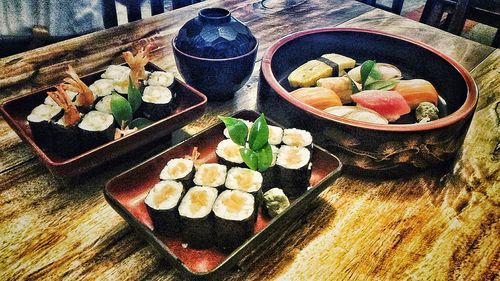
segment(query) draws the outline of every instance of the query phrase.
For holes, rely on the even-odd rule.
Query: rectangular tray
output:
[[[207,99],[203,94],[176,78],[173,89],[177,94],[179,105],[171,115],[125,137],[107,143],[72,157],[62,157],[49,151],[42,150],[34,141],[26,118],[34,107],[42,103],[47,95],[46,91],[50,88],[11,99],[3,103],[0,107],[0,111],[8,123],[25,143],[29,145],[52,174],[61,178],[68,178],[81,174],[98,166],[169,134],[201,116],[205,110]],[[88,85],[99,79],[104,70],[81,77],[83,81]],[[147,71],[162,71],[162,69],[149,62],[146,66]]]
[[[179,238],[171,238],[163,236],[155,231],[143,200],[153,185],[159,182],[159,173],[170,159],[190,155],[194,147],[198,147],[200,154],[200,160],[207,162],[216,162],[215,149],[218,143],[224,139],[223,132],[225,126],[221,123],[209,128],[133,168],[111,179],[104,188],[104,194],[107,201],[138,233],[142,237],[156,249],[175,267],[189,278],[216,278],[222,273],[230,269],[244,257],[261,247],[266,240],[281,229],[285,228],[297,218],[307,211],[311,201],[315,198],[340,175],[342,165],[336,156],[319,147],[314,145],[312,161],[312,174],[310,182],[312,187],[301,196],[293,201],[287,210],[275,218],[270,219],[263,215],[260,209],[253,236],[231,253],[223,253],[214,248],[203,250],[197,250],[183,247]],[[249,120],[255,119],[260,115],[253,111],[240,111],[233,116]],[[276,123],[268,120],[268,124],[275,125]]]

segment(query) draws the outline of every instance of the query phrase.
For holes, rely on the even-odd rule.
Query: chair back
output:
[[[116,4],[115,0],[102,0],[103,6],[103,20],[105,28],[109,28],[118,25],[118,18],[116,8]],[[124,0],[127,11],[127,16],[128,22],[136,21],[142,18],[141,11],[141,0]],[[151,6],[151,14],[156,15],[164,12],[164,0],[150,0]]]

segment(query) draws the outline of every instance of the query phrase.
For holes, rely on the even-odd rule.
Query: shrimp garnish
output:
[[[95,100],[95,97],[92,92],[89,88],[79,77],[71,65],[68,65],[68,69],[66,72],[70,77],[64,78],[65,84],[62,85],[64,89],[79,93],[76,101],[78,105],[87,106],[92,106]]]
[[[81,118],[79,113],[75,105],[71,102],[70,98],[66,93],[64,88],[64,84],[60,84],[56,86],[57,91],[48,91],[47,93],[64,111],[64,116],[63,116],[66,126],[70,126],[76,124]]]
[[[148,44],[145,48],[140,49],[135,56],[129,51],[123,52],[123,56],[125,60],[131,69],[130,77],[133,83],[138,87],[140,79],[146,79],[145,66],[149,61],[149,57],[148,56],[154,46],[152,44]]]

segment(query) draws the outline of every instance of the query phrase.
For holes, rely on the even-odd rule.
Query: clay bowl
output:
[[[263,56],[260,77],[258,101],[259,110],[286,126],[306,129],[311,131],[314,137],[314,141],[336,154],[347,167],[347,171],[361,172],[367,175],[394,177],[413,174],[417,170],[438,166],[446,167],[461,145],[471,121],[478,97],[477,87],[468,71],[452,59],[429,46],[411,39],[378,31],[350,28],[323,28],[295,33],[280,39],[269,48]],[[425,79],[433,83],[442,98],[439,106],[443,115],[440,119],[424,124],[398,124],[380,125],[350,120],[332,115],[304,104],[288,95],[292,88],[288,85],[287,76],[298,66],[325,53],[339,53],[353,58],[360,62],[370,59],[395,65],[401,69],[404,79],[415,78]]]

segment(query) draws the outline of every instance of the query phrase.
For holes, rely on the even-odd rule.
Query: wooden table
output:
[[[241,0],[221,1],[211,0],[178,10],[6,58],[0,60],[0,101],[61,81],[62,70],[70,63],[82,74],[89,73],[113,63],[121,62],[121,52],[153,41],[160,47],[154,54],[153,62],[169,70],[176,71],[170,41],[182,24],[194,16],[201,7],[224,6],[251,28],[260,42],[259,59],[270,44],[285,34],[311,28],[331,26],[362,27],[391,32],[423,41],[455,59],[471,71],[479,86],[481,95],[473,122],[451,172],[445,174],[432,170],[405,179],[381,180],[345,175],[323,193],[303,222],[295,223],[283,239],[265,251],[245,261],[240,269],[226,275],[231,280],[251,279],[308,280],[398,280],[405,279],[436,280],[488,280],[498,278],[500,267],[500,226],[499,222],[500,184],[499,160],[500,156],[500,51],[350,0],[271,1]],[[108,179],[163,149],[166,145],[132,154],[121,161],[98,170],[94,175],[71,181],[60,181],[54,178],[4,121],[0,119],[0,280],[39,279],[177,279],[181,276],[149,246],[135,234],[127,224],[103,199],[102,188]],[[224,103],[210,103],[203,117],[175,133],[174,143],[217,122],[216,114],[228,114],[240,109],[255,109],[259,61],[253,76],[237,94],[234,100]]]

